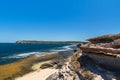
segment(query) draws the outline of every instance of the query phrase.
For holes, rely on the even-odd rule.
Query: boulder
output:
[[[41,69],[50,68],[48,67],[53,67],[53,65],[48,63],[44,63],[46,64],[42,64],[40,67]]]

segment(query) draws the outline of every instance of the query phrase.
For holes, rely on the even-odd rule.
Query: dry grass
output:
[[[32,71],[31,67],[34,63],[42,61],[46,61],[52,59],[60,57],[60,55],[58,54],[49,54],[39,57],[32,56],[18,61],[13,63],[4,65],[0,65],[0,80],[14,80],[14,78],[20,76],[24,75],[24,74]]]

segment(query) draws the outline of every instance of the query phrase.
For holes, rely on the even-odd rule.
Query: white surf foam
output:
[[[59,52],[64,51],[68,51],[77,49],[76,45],[68,45],[70,46],[65,46],[58,48],[60,49],[54,49],[50,51],[53,51]]]
[[[32,55],[39,56],[46,54],[56,53],[61,52],[67,51],[71,51],[75,49],[76,49],[76,45],[68,45],[70,46],[65,46],[57,48],[58,49],[53,49],[47,52],[31,52],[18,54],[10,55],[12,56],[3,57],[0,59],[12,59],[13,58],[17,59],[21,58],[25,58]]]
[[[6,59],[15,58],[23,58],[27,57],[31,55],[38,54],[42,54],[39,52],[28,52],[30,53],[25,53],[17,54],[11,55],[13,56],[2,57],[2,59]]]

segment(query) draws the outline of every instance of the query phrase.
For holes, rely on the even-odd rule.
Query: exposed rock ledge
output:
[[[99,64],[102,65],[103,65],[108,68],[114,70],[118,71],[119,69],[120,71],[120,34],[115,34],[113,35],[106,35],[94,38],[87,39],[90,41],[90,42],[84,45],[85,44],[81,44],[80,49],[84,52],[82,53],[87,55]]]
[[[82,58],[82,56],[81,51],[77,51],[76,54],[75,52],[71,58],[68,59],[70,60],[67,60],[67,61],[58,72],[53,74],[46,79],[47,80],[103,80],[102,76],[94,73],[90,71],[85,68],[84,68],[82,64],[80,64],[82,60],[82,59],[86,59],[84,58]]]
[[[117,34],[113,35],[106,35],[98,37],[88,39],[89,42],[85,44],[79,44],[78,46],[81,51],[77,51],[71,58],[71,60],[70,60],[64,65],[63,66],[59,71],[59,72],[52,75],[47,78],[46,80],[120,80],[120,34]]]

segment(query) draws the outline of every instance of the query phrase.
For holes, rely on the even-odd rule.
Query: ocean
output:
[[[66,44],[24,44],[10,43],[0,43],[0,65],[11,63],[15,61],[19,60],[23,58],[25,58],[32,55],[36,55],[36,56],[50,53],[55,52],[64,51],[69,50],[73,48],[73,46],[74,46],[76,45]]]

